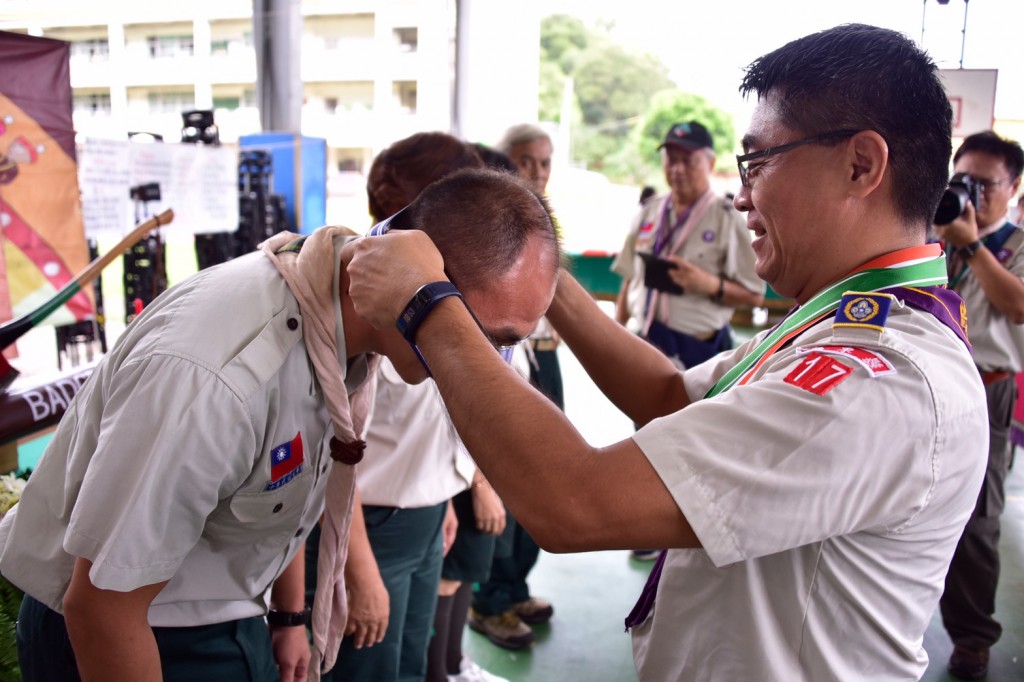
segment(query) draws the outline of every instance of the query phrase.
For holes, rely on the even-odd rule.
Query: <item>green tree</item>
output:
[[[571,126],[573,144],[572,158],[616,181],[649,182],[659,177],[660,161],[657,148],[671,123],[696,119],[706,124],[715,138],[720,168],[728,168],[725,160],[733,148],[735,137],[730,117],[700,97],[678,91],[664,64],[652,55],[627,49],[611,40],[608,26],[587,27],[578,18],[566,15],[553,15],[544,19],[541,26],[540,119]],[[566,85],[571,76],[573,86],[572,121],[561,122]]]
[[[727,170],[733,168],[735,163],[733,157],[736,141],[735,131],[731,115],[699,96],[676,90],[665,90],[653,96],[642,120],[636,129],[635,143],[642,160],[658,168],[661,162],[658,148],[664,139],[666,133],[674,123],[696,120],[703,124],[712,135],[716,154],[716,170]]]
[[[542,21],[541,40],[542,61],[551,62],[557,65],[564,74],[571,71],[574,57],[585,48],[590,40],[590,33],[579,19],[569,15],[560,14],[549,16]]]

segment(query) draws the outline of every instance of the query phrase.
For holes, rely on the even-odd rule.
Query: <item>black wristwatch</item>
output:
[[[972,243],[960,248],[958,251],[964,259],[968,259],[975,255],[983,246],[982,240],[977,240]]]
[[[307,606],[302,612],[290,612],[273,610],[269,610],[266,617],[268,625],[276,627],[293,627],[310,625],[311,619],[311,609]]]
[[[396,321],[396,327],[406,340],[410,343],[415,343],[415,336],[419,327],[439,301],[450,296],[462,297],[459,291],[450,281],[440,281],[424,285],[416,291]]]

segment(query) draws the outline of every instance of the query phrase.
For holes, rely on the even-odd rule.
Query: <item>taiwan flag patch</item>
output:
[[[277,489],[292,480],[301,473],[304,457],[304,453],[301,432],[298,432],[292,440],[276,446],[271,451],[271,481],[264,489],[268,491]]]

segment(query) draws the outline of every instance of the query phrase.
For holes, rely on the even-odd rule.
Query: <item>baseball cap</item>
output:
[[[691,121],[687,123],[677,123],[672,126],[666,135],[664,142],[658,148],[659,150],[668,145],[678,146],[693,150],[704,148],[713,148],[713,143],[711,135],[703,125],[695,121]]]

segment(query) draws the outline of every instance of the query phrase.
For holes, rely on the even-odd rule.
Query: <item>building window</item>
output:
[[[396,81],[393,85],[393,95],[398,106],[404,113],[415,114],[417,110],[417,83],[414,81]]]
[[[72,42],[70,48],[70,54],[72,58],[81,58],[93,61],[106,61],[109,57],[109,44],[108,40],[104,38],[100,39],[94,39]]]
[[[194,52],[193,36],[189,35],[180,35],[176,36],[151,36],[147,37],[147,42],[149,53],[152,58],[171,58],[183,56],[192,56]]]
[[[163,113],[180,113],[187,110],[191,110],[195,109],[194,93],[183,91],[179,92],[171,91],[165,92],[150,93],[148,96],[149,112],[158,114]]]
[[[227,97],[213,97],[213,105],[214,109],[235,110],[239,108],[241,102],[240,97]]]
[[[90,114],[109,114],[111,110],[111,96],[107,93],[101,94],[77,94],[73,95],[73,111],[77,113],[82,112]]]
[[[399,50],[403,52],[416,52],[418,48],[418,28],[414,27],[399,27],[393,29],[393,36],[396,43],[399,47]]]

